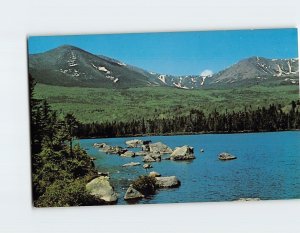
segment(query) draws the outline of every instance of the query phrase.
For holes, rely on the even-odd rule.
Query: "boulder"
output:
[[[133,166],[137,166],[142,165],[138,162],[132,162],[122,165],[122,167],[128,167]]]
[[[120,155],[123,157],[135,157],[135,153],[131,151],[127,151],[124,153]]]
[[[152,168],[152,165],[150,164],[145,164],[144,163],[143,168],[146,169]]]
[[[147,156],[144,156],[143,161],[144,162],[155,162],[156,160],[149,155],[145,155]]]
[[[150,150],[149,144],[146,144],[142,145],[142,151],[149,152]]]
[[[233,160],[237,158],[237,157],[234,156],[226,152],[221,152],[223,153],[220,153],[218,157],[220,161],[221,160],[224,161],[229,160]]]
[[[130,140],[125,142],[128,148],[132,148],[141,147],[143,145],[143,141],[142,140],[134,139],[132,140]]]
[[[108,145],[105,143],[95,143],[92,145],[96,148],[102,148]]]
[[[145,151],[137,151],[139,152],[135,152],[135,156],[143,156],[147,155],[147,152]]]
[[[190,147],[186,145],[185,146],[179,147],[176,148],[173,152],[170,157],[171,160],[188,160],[195,159],[194,152],[194,151],[193,147]]]
[[[144,195],[135,189],[130,185],[125,194],[124,199],[125,200],[139,199],[144,197]]]
[[[158,143],[150,143],[149,146],[149,152],[156,153],[164,154],[165,153],[169,154],[173,152],[171,148],[164,144],[160,142],[156,142]]]
[[[95,199],[101,203],[110,204],[116,203],[118,198],[117,194],[109,182],[107,177],[101,176],[94,179],[87,184],[86,185],[86,190],[90,195],[94,196]]]
[[[156,181],[156,185],[160,188],[171,188],[178,187],[180,186],[180,182],[177,178],[176,176],[169,176],[167,177],[155,177]]]
[[[150,178],[151,177],[160,177],[161,176],[158,172],[152,171],[149,173]]]
[[[154,153],[147,153],[145,157],[144,155],[143,162],[157,162],[161,161],[161,157],[160,153],[156,153],[156,152]]]

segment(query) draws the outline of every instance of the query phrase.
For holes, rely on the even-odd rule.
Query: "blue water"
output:
[[[194,147],[196,159],[191,161],[177,161],[163,160],[159,162],[152,163],[153,167],[146,172],[141,166],[123,168],[122,165],[131,161],[143,163],[142,156],[127,158],[106,154],[92,147],[95,142],[104,142],[110,145],[119,145],[125,147],[125,141],[134,138],[81,139],[79,144],[92,156],[96,157],[95,164],[100,171],[110,172],[111,182],[120,196],[117,204],[128,204],[123,197],[130,183],[140,175],[147,174],[151,171],[159,172],[163,176],[176,175],[181,182],[180,188],[160,190],[151,198],[140,200],[139,203],[171,203],[236,200],[240,198],[259,198],[263,200],[300,198],[300,132],[292,132],[257,133],[241,134],[215,134],[193,135],[167,136],[135,137],[144,140],[152,140],[152,142],[162,142],[173,148],[179,146],[188,145]],[[237,156],[237,160],[225,161],[218,160],[218,154],[225,151]],[[204,153],[199,152],[201,148],[205,149]]]

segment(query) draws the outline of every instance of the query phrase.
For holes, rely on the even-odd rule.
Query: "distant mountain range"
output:
[[[185,89],[191,89],[215,87],[227,87],[249,85],[261,83],[294,84],[299,84],[299,69],[298,58],[292,59],[268,59],[260,57],[253,57],[240,61],[226,69],[215,74],[206,76],[194,75],[178,76],[162,74],[151,72],[145,70],[102,55],[95,55],[74,46],[65,45],[43,53],[29,55],[29,72],[38,83],[62,86],[96,87],[113,88],[123,88],[153,86],[167,86]]]

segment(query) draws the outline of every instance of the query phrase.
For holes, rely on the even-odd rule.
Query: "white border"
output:
[[[300,232],[300,200],[288,201],[272,201],[249,203],[207,203],[152,205],[62,208],[36,209],[31,208],[30,183],[29,134],[28,115],[26,37],[30,35],[90,34],[105,33],[180,31],[268,28],[299,27],[300,23],[299,11],[300,7],[298,0],[277,1],[273,0],[232,0],[228,1],[216,0],[203,1],[195,0],[153,0],[149,1],[127,0],[59,0],[45,1],[31,0],[23,1],[11,0],[1,2],[0,15],[0,72],[1,76],[0,95],[1,104],[0,125],[1,142],[0,147],[0,232],[28,232],[32,233],[51,232],[144,232],[228,232],[232,233],[281,232]]]

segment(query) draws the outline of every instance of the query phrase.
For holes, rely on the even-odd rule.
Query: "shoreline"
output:
[[[126,135],[110,137],[77,137],[77,139],[96,139],[115,138],[122,138],[141,137],[161,136],[172,136],[189,135],[193,135],[220,134],[242,134],[261,133],[268,133],[285,132],[289,132],[300,131],[300,129],[288,129],[290,130],[286,130],[266,131],[242,131],[226,132],[228,131],[220,132],[211,131],[207,132],[206,131],[198,132],[180,132],[172,133],[154,134],[155,133],[148,134],[144,134]]]

